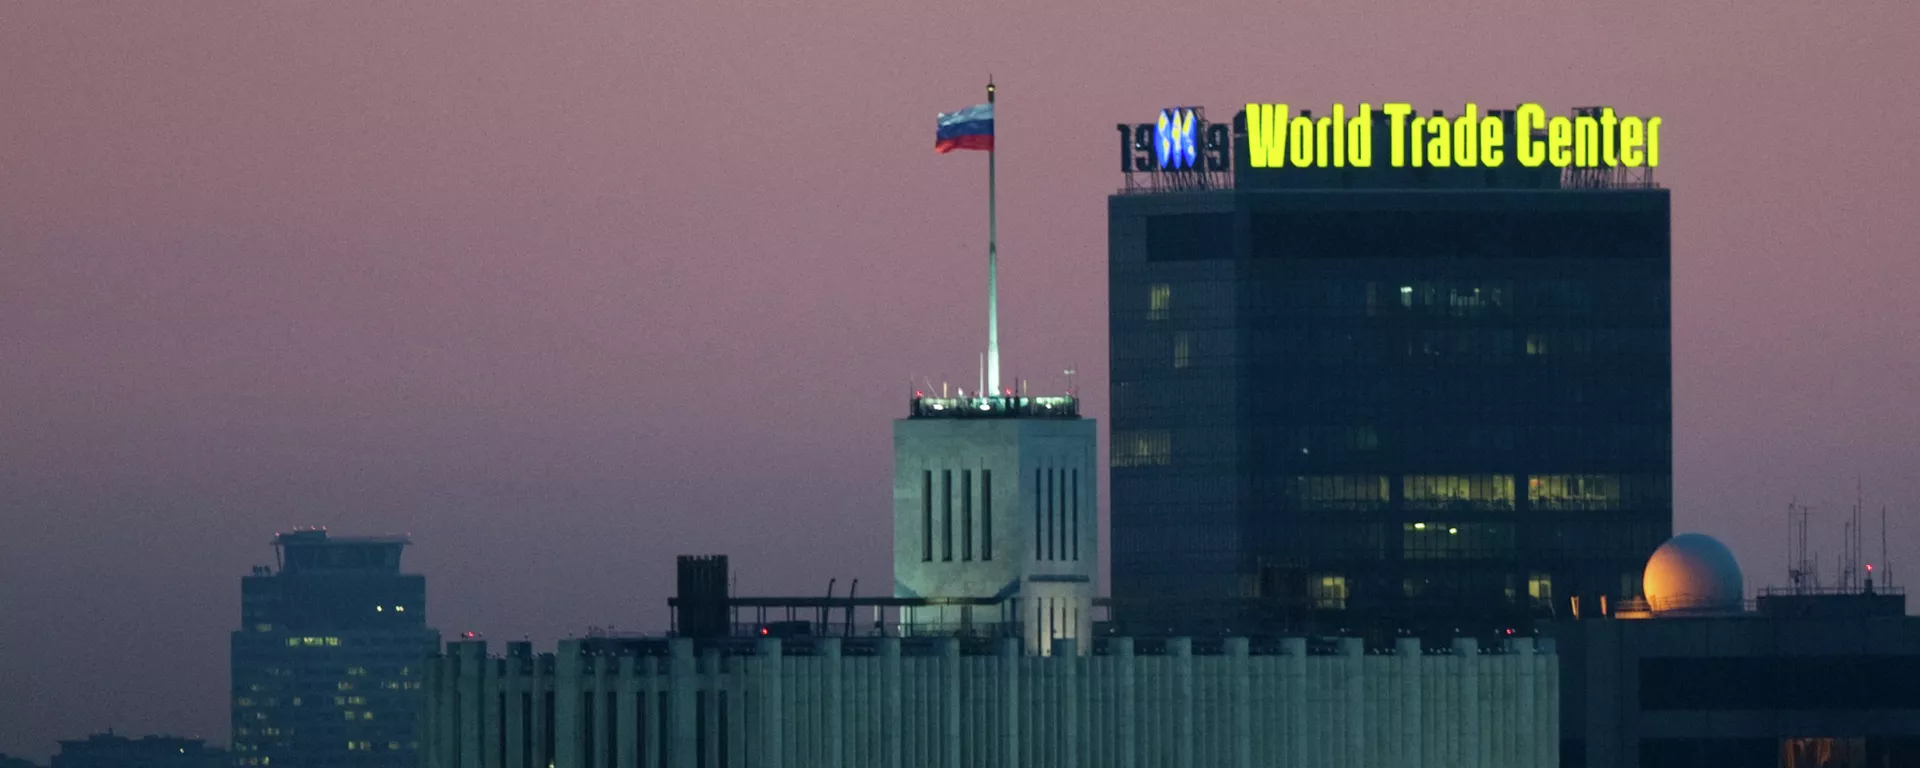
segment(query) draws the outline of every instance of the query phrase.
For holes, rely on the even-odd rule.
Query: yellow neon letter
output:
[[[1619,126],[1620,136],[1619,158],[1625,167],[1640,167],[1644,158],[1641,149],[1643,138],[1643,123],[1639,118],[1631,116],[1621,118]]]
[[[1549,162],[1555,167],[1564,168],[1571,164],[1573,159],[1570,147],[1572,140],[1572,122],[1565,117],[1556,115],[1548,121],[1548,145]]]
[[[1539,166],[1545,158],[1546,151],[1541,141],[1534,137],[1534,131],[1545,123],[1544,112],[1538,104],[1528,103],[1520,106],[1516,111],[1516,154],[1522,165],[1530,168]]]
[[[1381,110],[1390,117],[1391,148],[1390,152],[1391,166],[1396,167],[1403,167],[1405,163],[1404,119],[1412,111],[1409,103],[1385,103]]]
[[[1662,121],[1661,117],[1651,117],[1647,122],[1647,167],[1657,167],[1659,163],[1658,134],[1659,128]]]

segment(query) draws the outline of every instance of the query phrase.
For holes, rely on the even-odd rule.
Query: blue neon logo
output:
[[[1198,152],[1196,138],[1198,121],[1194,110],[1185,108],[1161,110],[1158,120],[1155,135],[1155,146],[1159,169],[1164,170],[1183,170],[1195,167]]]

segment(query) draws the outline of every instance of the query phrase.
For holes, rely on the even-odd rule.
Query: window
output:
[[[1152,466],[1167,466],[1170,462],[1170,438],[1167,430],[1142,430],[1138,431],[1117,431],[1112,438],[1111,466],[1118,468]]]
[[[1403,494],[1406,509],[1441,510],[1457,509],[1480,510],[1509,510],[1513,508],[1513,475],[1409,475],[1404,478]]]
[[[953,560],[953,513],[952,474],[951,470],[942,470],[942,518],[943,532],[942,543],[943,555],[942,559],[949,562]]]
[[[932,495],[931,470],[923,471],[922,505],[923,561],[932,561]]]
[[[1080,538],[1078,531],[1079,481],[1077,467],[1072,472],[1071,492],[1072,496],[1072,503],[1071,512],[1072,516],[1071,535],[1070,539],[1072,548],[1071,560],[1079,561],[1079,549],[1078,545]]]
[[[1043,547],[1044,543],[1043,528],[1043,502],[1042,495],[1044,488],[1042,484],[1042,470],[1037,467],[1034,471],[1034,522],[1031,531],[1035,549],[1034,556],[1036,561],[1043,559]]]
[[[1433,559],[1498,559],[1510,557],[1514,554],[1514,537],[1512,525],[1506,523],[1468,522],[1417,522],[1403,524],[1402,550],[1404,558],[1410,560]]]
[[[1535,475],[1528,478],[1528,497],[1533,508],[1547,510],[1605,510],[1619,507],[1621,499],[1621,483],[1618,475]]]
[[[1298,509],[1317,511],[1359,511],[1385,509],[1390,499],[1388,476],[1381,475],[1352,475],[1348,476],[1299,476],[1290,479],[1288,494]]]
[[[1553,604],[1551,574],[1540,572],[1529,573],[1528,584],[1528,593],[1530,604],[1537,608],[1551,608]]]
[[[993,524],[991,470],[983,469],[981,473],[981,518],[982,524],[981,547],[981,560],[991,561],[993,553]]]
[[[1174,333],[1173,348],[1173,367],[1177,369],[1183,369],[1188,367],[1190,363],[1190,334],[1184,332]]]
[[[1153,284],[1149,290],[1149,305],[1148,320],[1167,320],[1170,304],[1170,284]]]
[[[1344,576],[1339,574],[1319,574],[1309,579],[1310,597],[1315,608],[1329,610],[1345,610],[1348,595],[1346,582]]]
[[[969,561],[973,560],[973,547],[974,537],[973,533],[972,488],[972,470],[962,470],[961,475],[962,482],[961,501],[962,561]]]
[[[1055,480],[1056,470],[1048,469],[1045,476],[1046,480],[1046,486],[1045,490],[1047,507],[1046,514],[1046,560],[1057,560],[1057,555],[1055,531],[1058,517],[1058,510],[1055,505]]]

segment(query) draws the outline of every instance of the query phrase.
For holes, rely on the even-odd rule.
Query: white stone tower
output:
[[[895,421],[894,546],[895,596],[909,598],[1011,598],[1010,608],[965,617],[957,607],[933,606],[903,610],[903,631],[924,634],[984,630],[980,625],[1013,614],[1029,653],[1050,653],[1053,639],[1079,639],[1076,648],[1087,649],[1098,561],[1096,423],[1080,417],[1076,397],[928,397],[916,392],[909,417]]]

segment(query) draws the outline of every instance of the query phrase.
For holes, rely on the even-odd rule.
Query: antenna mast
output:
[[[988,343],[985,378],[985,384],[992,388],[983,390],[997,393],[1000,389],[1000,358],[998,344],[997,311],[997,204],[996,139],[995,143],[989,146],[989,239],[988,264]],[[995,102],[996,89],[990,75],[987,87],[987,96],[990,110]],[[995,115],[995,132],[998,132],[998,119]]]

